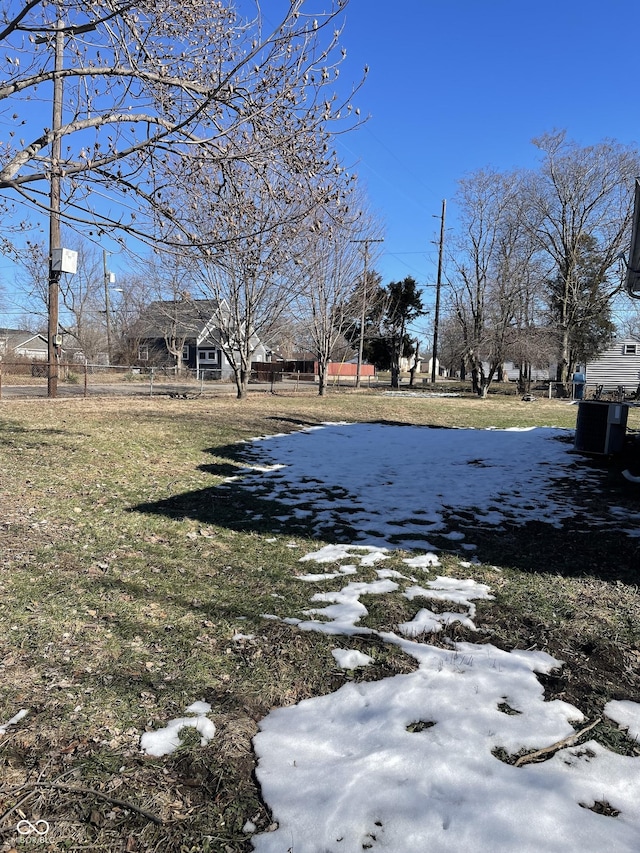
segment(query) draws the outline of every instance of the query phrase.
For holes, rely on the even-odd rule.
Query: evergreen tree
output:
[[[426,313],[416,281],[410,276],[399,282],[391,282],[385,287],[379,287],[372,302],[372,306],[367,318],[364,352],[367,359],[376,365],[378,369],[391,371],[391,384],[395,389],[399,384],[401,358],[413,356],[415,349],[415,339],[410,336],[408,329],[412,322]]]

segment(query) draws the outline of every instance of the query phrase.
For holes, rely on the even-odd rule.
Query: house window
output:
[[[139,347],[138,354],[138,359],[141,361],[147,361],[149,357],[149,353],[148,346],[144,345]]]
[[[636,355],[637,353],[637,344],[624,344],[624,354],[627,355]]]
[[[189,345],[184,345],[182,351],[182,360],[184,361],[188,361],[189,359]]]
[[[202,349],[199,353],[200,364],[206,367],[212,367],[220,365],[219,351],[216,349]]]

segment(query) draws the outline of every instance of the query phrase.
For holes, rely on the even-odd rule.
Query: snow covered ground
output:
[[[304,555],[292,574],[309,588],[309,605],[302,615],[263,615],[290,624],[293,630],[321,632],[334,638],[333,664],[351,671],[375,665],[381,642],[399,648],[416,663],[413,672],[375,681],[349,682],[335,693],[274,710],[262,722],[254,741],[258,782],[275,821],[269,832],[259,832],[249,819],[244,827],[256,853],[352,853],[363,850],[397,853],[609,853],[637,853],[640,849],[640,759],[610,752],[594,740],[573,744],[576,728],[590,729],[580,709],[560,700],[546,701],[537,675],[563,666],[544,652],[518,649],[505,651],[486,643],[454,642],[447,634],[457,622],[474,631],[477,610],[492,596],[491,589],[473,578],[475,544],[467,539],[479,525],[494,529],[534,519],[557,526],[583,511],[575,499],[582,487],[597,492],[597,476],[572,456],[571,432],[552,428],[523,430],[459,430],[373,424],[329,424],[291,434],[258,439],[248,444],[248,464],[234,486],[265,491],[280,502],[282,518],[304,519],[326,543],[328,529],[344,533],[346,516],[356,541],[339,540]],[[141,735],[140,748],[150,755],[163,756],[180,746],[182,729],[195,728],[203,745],[215,745],[216,732],[207,702],[195,701],[165,727]],[[362,625],[371,595],[420,600],[415,617],[386,632]],[[606,524],[628,536],[640,535],[639,515],[598,500],[591,525]],[[623,698],[608,702],[602,714],[633,738],[640,739],[640,705]],[[459,577],[445,577],[430,535],[458,553]],[[543,750],[545,761],[506,763],[501,757]],[[399,548],[414,554],[403,559],[401,570],[389,568],[390,552]],[[0,738],[29,712],[25,708],[0,726]],[[352,647],[355,636],[373,639],[367,654]],[[234,641],[251,641],[240,622]],[[437,633],[438,647],[428,642]]]
[[[249,821],[246,827],[257,853],[336,853],[369,850],[397,853],[501,853],[555,851],[566,853],[629,853],[640,850],[640,760],[612,753],[592,740],[579,746],[566,745],[543,763],[506,764],[496,754],[532,752],[569,738],[584,720],[581,710],[561,701],[545,701],[537,675],[562,665],[543,652],[516,650],[506,652],[487,644],[446,642],[447,626],[456,620],[472,628],[477,609],[492,591],[473,580],[473,562],[460,559],[460,580],[437,576],[438,559],[427,539],[433,532],[474,553],[455,521],[471,513],[481,524],[493,527],[535,519],[556,525],[580,511],[567,491],[554,490],[554,480],[566,477],[589,481],[590,470],[573,462],[569,432],[555,429],[509,430],[447,430],[372,424],[335,424],[255,441],[242,486],[268,489],[294,517],[305,518],[323,532],[334,522],[338,530],[346,512],[359,533],[356,543],[337,543],[306,555],[299,581],[310,584],[310,605],[304,616],[284,619],[298,629],[335,635],[334,660],[346,669],[375,665],[375,658],[347,647],[349,635],[370,635],[399,647],[417,663],[415,672],[373,682],[349,683],[335,693],[271,712],[253,741],[258,759],[257,777],[278,828],[259,834]],[[378,594],[397,595],[434,604],[420,609],[414,619],[385,634],[359,624],[367,612],[362,597]],[[617,701],[607,704],[604,713],[636,739],[640,734],[640,707],[633,702]],[[384,568],[391,548],[421,549],[401,573]],[[629,535],[638,535],[638,519],[615,507],[616,524]],[[322,591],[323,582],[343,576],[345,583],[339,592]],[[433,632],[445,639],[444,648],[427,643]]]
[[[356,529],[358,543],[434,550],[428,536],[435,534],[455,540],[458,547],[473,549],[473,542],[466,542],[468,517],[473,516],[472,527],[484,526],[496,529],[505,523],[539,521],[556,526],[585,512],[571,500],[571,481],[596,484],[594,472],[573,455],[573,431],[552,428],[497,430],[452,429],[359,423],[355,424],[329,424],[295,433],[258,439],[247,445],[247,459],[254,464],[241,479],[244,486],[265,490],[271,498],[283,503],[289,516],[309,523],[317,535],[327,540],[327,530]],[[640,535],[640,516],[602,505],[600,515],[591,513],[589,527],[613,526],[630,535]]]

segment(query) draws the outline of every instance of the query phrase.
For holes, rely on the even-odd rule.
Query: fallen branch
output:
[[[44,784],[39,782],[33,783],[25,782],[17,788],[6,788],[3,786],[0,787],[0,795],[10,794],[15,795],[26,789],[27,793],[16,801],[13,806],[7,809],[4,813],[0,815],[0,824],[13,812],[17,810],[21,805],[33,795],[39,784]],[[73,768],[56,777],[53,784],[60,783],[62,779],[76,773],[77,769]],[[39,775],[42,777],[43,773]]]
[[[514,766],[520,766],[540,760],[545,760],[545,756],[549,756],[564,748],[572,745],[581,737],[601,722],[601,718],[599,716],[587,726],[564,739],[557,742],[551,745],[521,756],[517,759]]]
[[[107,794],[101,791],[83,786],[67,785],[54,782],[35,782],[22,785],[18,790],[35,790],[39,789],[56,790],[68,793],[73,793],[91,795],[104,800],[109,803],[137,813],[154,823],[162,826],[165,822],[163,819],[156,815],[128,802],[114,798]]]

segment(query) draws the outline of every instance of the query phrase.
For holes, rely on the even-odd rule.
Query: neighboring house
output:
[[[529,378],[533,381],[547,381],[554,377],[556,365],[539,366],[531,365]],[[510,361],[506,361],[503,365],[503,374],[506,381],[518,381],[520,378],[520,365]]]
[[[0,359],[9,362],[14,359],[26,359],[40,361],[48,361],[48,342],[45,336],[28,331],[11,329],[0,329]]]
[[[555,374],[556,364],[545,366],[537,366],[531,365],[529,378],[533,381],[538,382],[548,382]],[[502,366],[503,381],[518,381],[520,378],[520,365],[510,361],[505,361]],[[482,364],[485,375],[488,375],[490,368],[490,363],[483,360]],[[494,375],[494,381],[497,381],[498,371]]]
[[[414,367],[415,361],[415,356],[401,356],[399,364],[401,374],[408,373]],[[419,373],[421,372],[422,359],[419,356],[416,368],[416,372]]]
[[[609,349],[604,352],[596,359],[586,364],[586,384],[591,387],[596,387],[601,385],[606,389],[612,390],[622,385],[629,391],[635,391],[640,384],[640,340],[630,338],[616,340]]]
[[[167,367],[176,367],[195,371],[198,377],[221,379],[232,378],[233,371],[222,349],[219,319],[220,314],[219,303],[214,300],[199,300],[186,298],[181,300],[161,300],[151,303],[141,314],[133,329],[133,334],[137,348],[138,363],[146,366]],[[263,362],[267,357],[267,350],[254,334],[251,339],[252,361]]]
[[[433,364],[433,354],[428,352],[419,363],[418,371],[422,374],[426,374],[430,378],[432,374]],[[447,378],[449,374],[447,369],[441,365],[440,361],[436,356],[436,378]],[[409,367],[406,369],[410,369],[412,360],[409,358]]]

